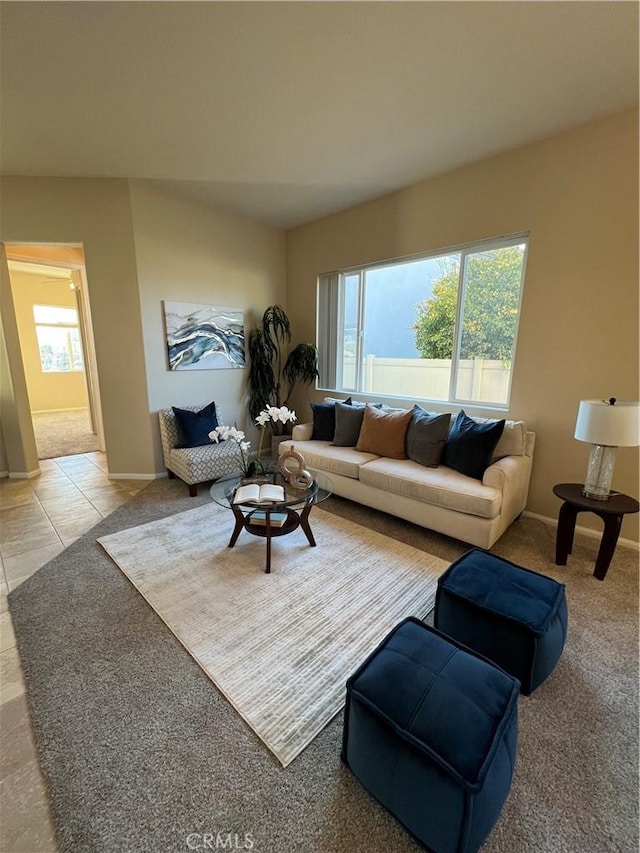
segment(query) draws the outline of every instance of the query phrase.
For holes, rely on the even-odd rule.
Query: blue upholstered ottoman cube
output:
[[[478,849],[494,825],[509,792],[516,755],[518,682],[494,665],[412,617],[399,624],[347,682],[342,759],[367,790],[399,820],[422,843],[436,853],[467,853]]]
[[[441,631],[490,659],[520,681],[522,692],[527,695],[537,688],[552,672],[562,652],[566,638],[568,617],[564,585],[481,550],[471,550],[454,563],[439,579],[433,624]]]

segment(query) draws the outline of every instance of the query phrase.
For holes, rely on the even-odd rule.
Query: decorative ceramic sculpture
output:
[[[279,458],[279,469],[287,481],[295,488],[306,489],[310,487],[313,482],[313,476],[304,468],[305,462],[304,457],[292,447],[283,453]]]

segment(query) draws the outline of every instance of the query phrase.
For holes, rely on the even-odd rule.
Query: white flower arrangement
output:
[[[261,428],[260,443],[257,453],[251,453],[251,443],[246,438],[244,431],[238,429],[234,426],[220,425],[208,434],[212,442],[217,443],[224,440],[230,440],[236,442],[240,450],[242,471],[246,477],[252,476],[266,472],[261,459],[262,444],[266,425],[271,422],[274,426],[274,434],[282,434],[284,425],[297,419],[296,413],[285,406],[280,407],[270,406],[261,411],[256,420],[256,424]],[[279,424],[283,424],[281,428],[277,430]]]
[[[264,469],[258,455],[250,453],[251,443],[246,440],[245,433],[237,428],[226,425],[220,425],[208,434],[213,443],[218,443],[223,440],[231,440],[237,443],[240,450],[242,471],[247,476],[251,476],[257,473],[263,473]]]
[[[292,423],[297,420],[296,413],[285,406],[278,407],[270,406],[262,410],[257,417],[255,422],[260,427],[264,429],[267,423],[271,422],[276,428],[281,423],[284,427],[288,422]]]
[[[296,413],[285,406],[278,407],[270,406],[262,410],[257,417],[255,422],[261,429],[260,441],[258,451],[258,457],[261,454],[263,441],[267,423],[272,423],[272,435],[284,435],[284,426],[289,422],[294,422],[297,418]]]

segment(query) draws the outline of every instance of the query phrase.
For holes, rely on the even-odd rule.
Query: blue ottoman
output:
[[[364,787],[406,827],[419,841],[436,853],[467,853],[478,850],[497,820],[510,788],[516,752],[518,682],[486,660],[412,617],[400,623],[347,682],[342,758]]]
[[[561,655],[566,638],[568,617],[564,585],[481,550],[472,550],[453,563],[439,580],[435,606],[434,623],[439,630],[490,659],[520,681],[522,693],[529,695],[550,675]]]

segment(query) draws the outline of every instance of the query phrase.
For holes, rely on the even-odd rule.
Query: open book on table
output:
[[[283,486],[266,483],[260,485],[254,483],[241,486],[236,490],[233,499],[233,503],[254,503],[258,504],[279,503],[283,502],[285,498]]]

